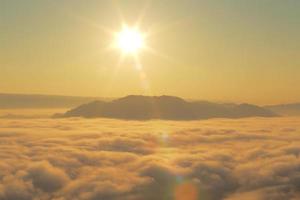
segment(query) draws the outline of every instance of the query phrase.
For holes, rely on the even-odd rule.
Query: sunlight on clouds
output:
[[[111,199],[134,200],[157,200],[161,199],[176,200],[192,200],[196,199],[213,200],[240,200],[244,199],[273,200],[289,199],[294,200],[299,199],[300,143],[300,118],[277,118],[267,119],[259,118],[232,120],[222,119],[183,122],[165,121],[127,121],[104,119],[82,119],[78,118],[64,119],[43,119],[0,119],[0,200],[28,200],[35,199],[78,200]]]

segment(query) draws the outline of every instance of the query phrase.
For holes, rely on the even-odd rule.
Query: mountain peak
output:
[[[249,104],[234,105],[230,106],[225,104],[221,104],[206,102],[188,102],[181,98],[174,96],[168,96],[166,95],[160,96],[129,95],[109,102],[99,101],[94,101],[90,103],[79,106],[63,114],[63,117],[100,117],[124,119],[144,120],[155,119],[180,120],[190,120],[214,118],[222,117],[227,118],[254,117],[260,116],[263,117],[270,117],[277,116],[276,114],[264,108]]]

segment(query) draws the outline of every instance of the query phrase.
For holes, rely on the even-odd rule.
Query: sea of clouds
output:
[[[300,118],[286,118],[256,118],[231,120],[219,119],[199,121],[180,122],[170,121],[128,121],[101,119],[82,119],[78,118],[64,119],[0,119],[0,200],[132,200],[273,200],[293,200],[300,199]]]

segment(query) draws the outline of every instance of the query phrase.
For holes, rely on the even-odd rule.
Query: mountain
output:
[[[281,104],[277,105],[265,106],[265,108],[277,113],[281,115],[288,116],[300,116],[300,103],[296,103],[292,104]]]
[[[69,96],[47,95],[42,95],[20,94],[2,94],[4,93],[0,94],[0,109],[17,108],[70,108],[81,105],[81,104],[89,102],[96,100],[104,100],[99,98],[93,97],[75,97]]]
[[[94,101],[90,103],[84,104],[68,111],[66,113],[59,115],[55,115],[55,117],[83,117],[92,118],[99,117],[123,119],[143,120],[154,119],[181,120],[191,120],[198,119],[219,118],[219,117],[226,118],[256,117],[273,117],[278,115],[264,108],[248,104],[221,104],[202,101],[194,102],[189,102],[178,97],[170,96],[145,96],[131,95],[108,102],[100,101]]]

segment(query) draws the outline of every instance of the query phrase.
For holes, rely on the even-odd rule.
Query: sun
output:
[[[139,50],[143,48],[145,44],[144,40],[144,36],[140,31],[135,28],[132,28],[126,27],[116,35],[116,39],[117,47],[127,54],[133,54],[138,53]]]

